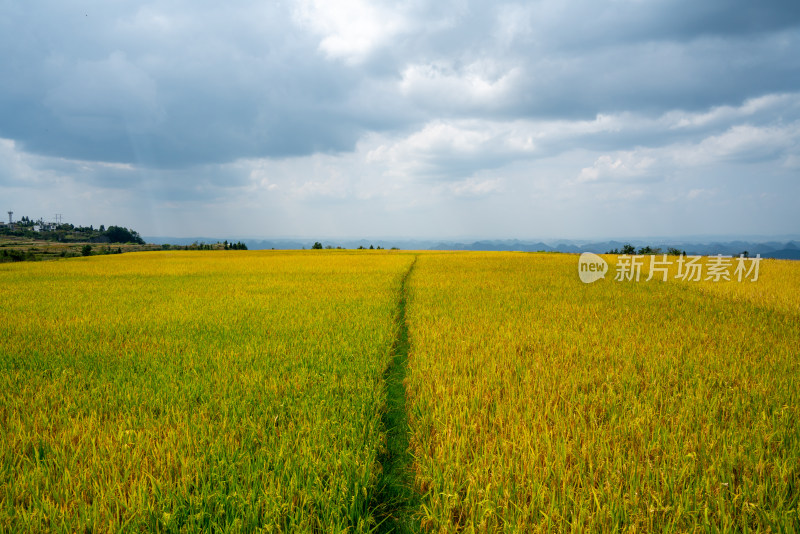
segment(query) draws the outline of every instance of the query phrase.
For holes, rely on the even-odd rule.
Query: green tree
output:
[[[659,254],[661,253],[661,249],[657,247],[652,247],[648,245],[649,246],[642,247],[638,250],[640,255]]]
[[[315,242],[313,246],[311,248],[315,250],[319,250],[323,249],[323,245],[319,242]]]
[[[115,226],[109,226],[105,233],[105,235],[111,243],[129,243],[145,244],[144,241],[137,232],[123,227]]]

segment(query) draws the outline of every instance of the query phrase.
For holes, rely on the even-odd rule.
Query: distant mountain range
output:
[[[685,252],[690,255],[714,255],[718,254],[736,256],[746,252],[751,256],[758,254],[765,258],[790,259],[800,259],[800,244],[796,241],[780,242],[776,241],[762,242],[737,241],[701,243],[673,241],[609,241],[593,242],[579,245],[568,242],[563,242],[549,245],[543,242],[529,243],[518,241],[478,241],[470,243],[441,243],[429,248],[440,250],[504,250],[537,251],[574,253],[590,252],[603,253],[613,250],[620,250],[626,244],[630,244],[638,248],[645,246],[660,248],[664,253],[669,248],[675,248]]]
[[[648,246],[661,248],[664,253],[670,246],[691,255],[724,255],[737,256],[745,251],[751,256],[759,254],[764,258],[791,259],[800,260],[800,240],[743,241],[745,240],[720,241],[710,240],[706,243],[681,240],[656,239],[648,241],[640,239],[624,241],[611,240],[591,242],[568,240],[549,241],[499,240],[452,241],[377,238],[372,240],[335,239],[319,240],[324,246],[340,247],[350,249],[361,247],[379,246],[386,249],[394,247],[404,250],[442,250],[554,252],[575,253],[589,252],[604,253],[615,249],[619,250],[626,244],[630,244],[637,248]],[[316,240],[310,239],[262,239],[234,238],[244,243],[252,250],[265,249],[310,249]],[[144,237],[148,243],[161,244],[189,245],[193,243],[215,243],[221,240],[213,238]]]

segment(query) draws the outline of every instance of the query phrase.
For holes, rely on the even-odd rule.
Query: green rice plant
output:
[[[397,330],[395,316],[402,278],[414,258],[400,254],[315,254],[296,252],[158,252],[0,266],[0,469],[0,531],[205,531],[366,532],[376,527],[370,506],[381,471],[376,459],[385,439],[380,419],[386,399],[382,379]]]

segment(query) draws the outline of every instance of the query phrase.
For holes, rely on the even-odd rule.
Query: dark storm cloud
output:
[[[259,3],[220,6],[191,3],[161,11],[134,3],[69,4],[55,3],[3,4],[0,68],[5,75],[0,83],[0,137],[15,139],[25,150],[52,156],[131,163],[154,167],[175,167],[247,157],[296,155],[351,148],[363,129],[345,103],[358,82],[358,74],[316,53],[317,40],[291,25],[291,13],[279,8],[262,8]]]
[[[800,22],[800,5],[795,2],[606,2],[587,1],[581,2],[535,2],[505,6],[473,4],[462,13],[457,25],[421,37],[406,50],[405,61],[439,63],[432,77],[471,76],[471,63],[483,60],[489,64],[483,79],[489,83],[508,73],[516,73],[515,87],[501,98],[475,102],[430,88],[410,86],[409,97],[415,104],[437,114],[454,118],[465,115],[486,117],[591,117],[598,113],[627,110],[657,112],[678,108],[694,110],[721,104],[736,104],[748,98],[774,92],[794,91],[800,84],[800,40],[797,29]]]
[[[325,12],[308,24],[298,23],[297,5],[258,2],[142,4],[138,2],[5,2],[0,19],[0,137],[13,139],[25,150],[50,156],[129,163],[163,169],[257,157],[282,157],[351,150],[364,132],[411,129],[436,118],[591,117],[599,113],[630,110],[657,113],[676,108],[692,110],[723,104],[736,104],[762,94],[792,90],[800,85],[799,3],[737,1],[721,2],[537,2],[504,5],[476,2],[445,2],[397,11],[388,4],[375,7],[386,18],[405,16],[404,25],[385,42],[369,48],[352,62],[346,45],[327,45]],[[484,95],[471,93],[470,79],[498,89]]]

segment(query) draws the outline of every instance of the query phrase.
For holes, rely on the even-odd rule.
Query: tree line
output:
[[[334,247],[331,245],[323,246],[322,243],[317,241],[312,245],[311,249],[313,250],[332,249],[336,249],[343,250],[343,247],[339,246]],[[381,246],[374,247],[371,243],[369,247],[360,246],[356,250],[384,250]],[[396,247],[391,247],[391,250],[400,250]]]
[[[662,249],[659,247],[655,247],[647,246],[641,247],[637,250],[632,244],[626,244],[620,249],[615,248],[605,252],[608,254],[637,255],[655,255],[662,254]],[[686,255],[686,252],[673,247],[669,247],[665,254],[678,256],[679,255]]]

